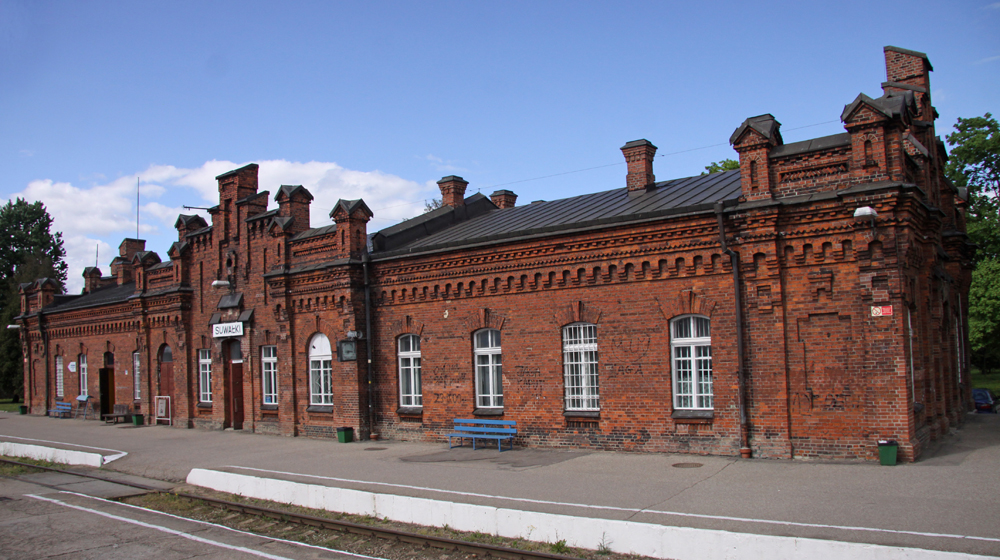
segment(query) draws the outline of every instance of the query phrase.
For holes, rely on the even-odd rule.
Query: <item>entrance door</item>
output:
[[[113,408],[115,403],[114,386],[114,368],[100,368],[99,374],[100,411],[101,415],[109,414],[113,413]]]
[[[242,430],[244,418],[243,393],[243,363],[239,340],[229,341],[228,363],[226,385],[226,427],[230,427],[235,430]]]
[[[168,412],[171,419],[173,418],[174,402],[175,398],[174,391],[174,382],[173,369],[172,352],[169,346],[164,346],[161,352],[159,363],[158,381],[159,387],[158,396],[170,396]]]

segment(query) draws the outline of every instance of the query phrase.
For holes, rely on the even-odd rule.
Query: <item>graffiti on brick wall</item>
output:
[[[610,363],[605,365],[603,373],[605,380],[608,380],[620,377],[639,376],[643,375],[642,365],[637,363],[635,364],[622,364]]]
[[[610,336],[610,349],[609,353],[613,362],[626,362],[634,364],[641,363],[649,351],[651,339],[649,334],[636,329],[626,327],[618,330]]]
[[[544,384],[542,372],[538,366],[529,366],[519,365],[514,367],[513,375],[504,374],[504,379],[506,383],[526,396],[535,396],[540,395],[543,391]]]
[[[815,411],[828,412],[843,412],[859,408],[861,404],[857,401],[856,396],[849,385],[844,385],[839,391],[823,394],[816,394],[812,388],[807,388],[806,391],[793,393],[791,397],[791,405],[793,410],[800,414],[808,414]]]

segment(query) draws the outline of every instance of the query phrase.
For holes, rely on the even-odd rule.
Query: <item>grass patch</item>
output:
[[[17,413],[19,411],[19,407],[25,403],[21,402],[13,403],[11,397],[6,399],[0,399],[0,411]]]
[[[4,462],[0,462],[0,477],[12,477],[21,475],[42,472],[44,470],[25,466],[12,464]],[[29,465],[54,468],[58,468],[67,466],[47,461],[18,457],[0,456],[0,458],[15,461]]]
[[[995,370],[989,374],[982,373],[980,369],[976,367],[972,367],[970,373],[971,382],[973,388],[986,388],[991,390],[995,394],[1000,395],[1000,370]]]

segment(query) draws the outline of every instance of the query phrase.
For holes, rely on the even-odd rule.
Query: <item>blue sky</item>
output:
[[[840,111],[861,92],[877,97],[885,77],[882,47],[889,44],[927,53],[932,63],[932,100],[940,114],[937,133],[944,137],[958,118],[1000,112],[1000,2],[618,2],[140,2],[54,2],[0,1],[0,185],[3,197],[44,201],[67,242],[71,293],[80,291],[82,267],[94,265],[96,246],[104,273],[122,238],[136,236],[135,178],[142,181],[138,233],[162,259],[176,236],[173,224],[183,207],[217,204],[214,176],[252,161],[261,164],[261,189],[275,193],[280,184],[303,184],[314,193],[312,225],[325,225],[335,200],[363,198],[375,213],[369,232],[421,213],[424,201],[439,195],[435,180],[454,173],[470,181],[468,193],[514,190],[519,204],[623,187],[625,168],[619,148],[628,141],[645,137],[660,148],[653,172],[661,180],[698,174],[709,162],[735,156],[727,138],[745,118],[767,112],[777,116],[786,143],[841,132]]]

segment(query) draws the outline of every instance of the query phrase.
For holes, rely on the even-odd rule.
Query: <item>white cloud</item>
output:
[[[218,205],[217,175],[242,167],[247,163],[211,160],[196,168],[180,168],[168,165],[152,165],[143,171],[91,186],[78,186],[71,183],[42,179],[30,182],[23,191],[12,196],[44,203],[54,220],[54,228],[63,233],[67,254],[69,293],[79,293],[83,283],[81,275],[84,267],[93,266],[95,245],[101,245],[99,266],[104,274],[109,274],[108,266],[123,238],[136,236],[136,179],[141,178],[139,235],[147,241],[146,250],[156,251],[167,261],[166,251],[176,238],[173,226],[179,214],[200,214],[208,219],[207,212],[183,209],[183,205],[210,206]],[[332,223],[328,214],[339,199],[364,199],[375,215],[368,231],[374,231],[423,212],[424,200],[439,195],[433,181],[422,184],[378,171],[361,171],[346,169],[333,162],[292,162],[284,160],[259,161],[259,191],[270,190],[269,205],[274,208],[274,196],[281,184],[303,185],[315,196],[311,206],[311,227],[320,227]]]
[[[977,61],[972,64],[983,64],[992,62],[1000,60],[1000,56],[991,56],[993,57],[988,57]]]

